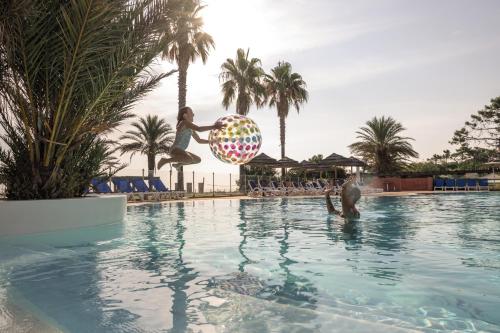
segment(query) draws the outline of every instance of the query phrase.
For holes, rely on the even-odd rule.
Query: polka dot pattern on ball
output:
[[[260,131],[256,123],[249,118],[241,115],[229,115],[217,120],[226,126],[219,130],[213,129],[209,135],[209,145],[214,156],[223,162],[238,165],[244,164],[250,162],[257,154],[261,146],[262,138]]]

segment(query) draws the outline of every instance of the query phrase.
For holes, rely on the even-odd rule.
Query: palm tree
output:
[[[306,89],[306,83],[298,73],[293,73],[291,64],[287,62],[279,62],[277,66],[272,69],[270,75],[266,75],[264,80],[266,88],[266,94],[269,101],[269,106],[278,108],[277,109],[280,125],[281,158],[285,158],[285,137],[286,125],[285,120],[289,112],[290,105],[293,105],[299,113],[301,103],[302,104],[308,101],[308,93]],[[285,176],[285,168],[282,168],[282,176]]]
[[[177,63],[178,69],[178,110],[186,106],[187,86],[187,72],[190,64],[199,57],[205,65],[210,49],[214,48],[215,44],[212,36],[202,30],[204,24],[202,19],[199,15],[200,11],[206,6],[201,6],[199,0],[169,0],[169,10],[171,19],[167,21],[166,30],[172,41],[172,42],[165,47],[162,54],[162,58]],[[183,168],[181,167],[177,175],[179,190],[184,190],[184,185]]]
[[[409,141],[414,139],[398,135],[406,129],[398,122],[391,117],[382,116],[381,118],[375,117],[366,122],[367,127],[362,127],[357,133],[357,138],[361,140],[348,146],[353,154],[358,154],[373,167],[377,173],[384,173],[398,170],[410,157],[417,158],[418,154],[412,147]]]
[[[9,199],[44,199],[76,197],[82,195],[91,178],[99,173],[104,155],[99,153],[99,139],[133,115],[129,111],[133,104],[169,74],[150,75],[148,67],[161,52],[168,41],[168,35],[160,33],[159,26],[164,21],[166,0],[102,1],[74,0],[70,1],[48,0],[41,1],[19,0],[3,0],[0,13],[0,115],[1,138],[0,159],[0,178],[6,186],[6,194]]]
[[[249,59],[249,50],[245,51],[241,48],[237,50],[237,54],[235,59],[228,59],[222,64],[219,78],[222,83],[222,89],[223,97],[222,104],[227,110],[236,98],[236,113],[242,115],[248,115],[251,105],[255,104],[258,107],[262,107],[265,100],[265,89],[262,83],[264,72],[262,68],[260,59],[256,58]],[[245,176],[245,170],[244,166],[240,166],[239,170],[240,174],[239,181],[241,192],[244,188]]]
[[[174,132],[171,127],[164,119],[160,119],[156,116],[147,115],[144,119],[144,117],[140,118],[138,122],[133,122],[131,125],[134,129],[128,131],[120,137],[120,140],[130,140],[129,142],[125,143],[120,147],[121,155],[127,153],[131,153],[130,159],[134,154],[139,153],[147,156],[148,166],[148,177],[152,177],[154,173],[156,156],[162,154],[168,154],[170,148],[173,141],[173,136]]]
[[[431,160],[435,163],[433,164],[437,165],[440,163],[438,162],[442,160],[442,156],[438,154],[433,154],[431,158]]]

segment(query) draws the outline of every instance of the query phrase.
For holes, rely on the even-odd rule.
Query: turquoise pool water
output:
[[[64,232],[2,242],[0,246],[0,329],[8,316],[8,303],[26,309],[53,326],[68,332],[362,332],[420,331],[433,332],[500,332],[500,193],[468,193],[395,197],[363,197],[360,202],[361,219],[357,224],[346,227],[341,219],[326,215],[323,198],[296,198],[249,200],[227,200],[156,204],[129,207],[126,224],[85,230],[80,233],[91,238],[78,245]]]

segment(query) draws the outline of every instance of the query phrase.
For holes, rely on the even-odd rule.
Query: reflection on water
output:
[[[333,326],[340,331],[387,331],[387,327],[439,331],[500,331],[500,319],[497,314],[500,303],[500,217],[495,205],[500,197],[496,193],[462,195],[364,198],[360,202],[361,220],[346,224],[342,219],[327,214],[323,199],[302,199],[294,198],[230,201],[208,201],[130,206],[125,229],[115,226],[120,233],[76,246],[50,246],[45,235],[43,246],[11,245],[1,244],[0,302],[14,301],[63,330],[74,332],[258,332],[278,331],[330,332]]]

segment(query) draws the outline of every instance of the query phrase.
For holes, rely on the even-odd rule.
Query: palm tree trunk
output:
[[[280,124],[280,134],[281,154],[281,158],[284,158],[285,156],[285,129],[286,131],[285,117],[283,116],[279,116]],[[285,167],[284,169],[283,167],[281,170],[282,173],[282,177],[285,177],[286,171]]]
[[[239,168],[239,192],[241,193],[245,193],[246,187],[246,182],[245,184],[246,176],[246,170],[244,165],[240,165]],[[240,115],[246,115],[245,105],[244,104],[240,102],[244,99],[238,97],[236,105],[236,113]]]
[[[151,185],[151,181],[154,175],[155,163],[155,154],[150,153],[150,154],[147,155],[148,163],[148,180],[150,183]]]
[[[186,105],[187,87],[187,72],[189,64],[189,59],[185,60],[183,56],[179,62],[178,67],[179,65],[178,84],[178,108],[180,109]],[[177,186],[176,190],[184,191],[184,179],[183,168],[182,166],[178,168],[177,177]]]
[[[245,180],[246,170],[244,165],[240,165],[239,168],[239,191],[240,193],[244,193],[246,188]]]
[[[179,63],[178,85],[178,105],[179,109],[185,106],[186,106],[187,84],[187,72],[189,64],[190,63]]]

